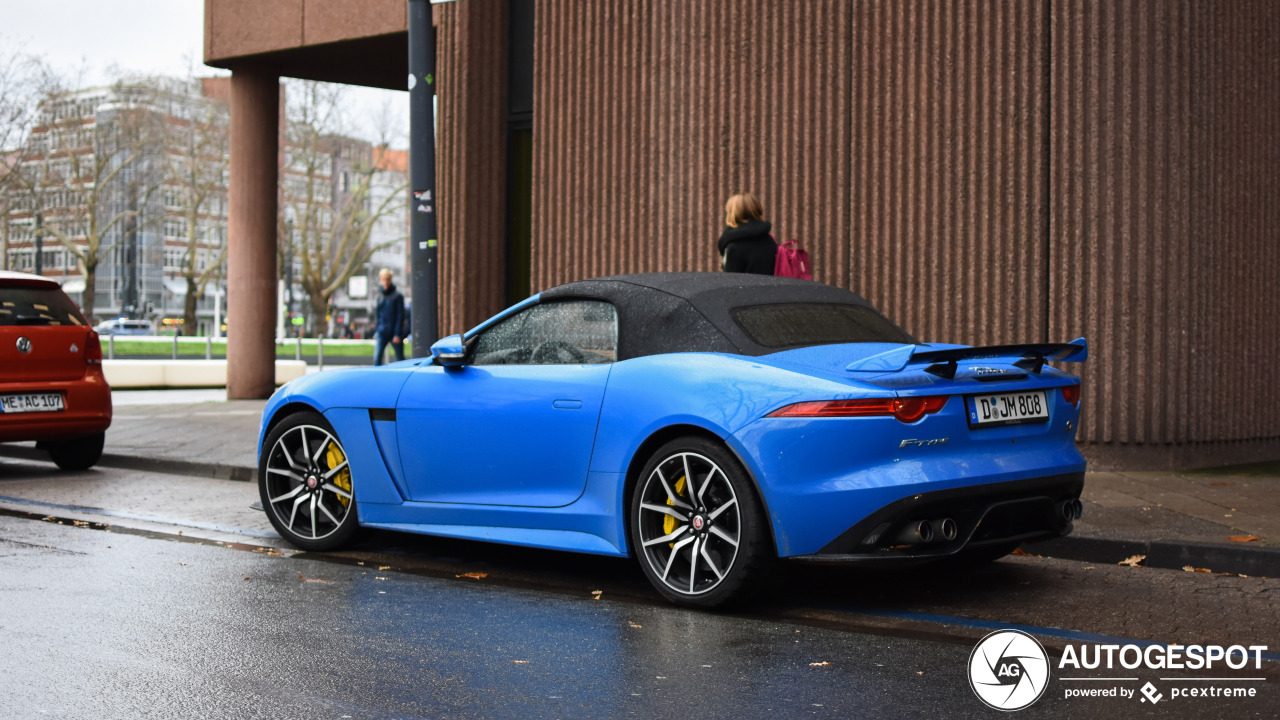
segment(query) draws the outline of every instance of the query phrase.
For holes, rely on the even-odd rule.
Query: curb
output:
[[[243,466],[212,463],[204,463],[158,458],[142,457],[104,453],[97,464],[102,466],[115,468],[239,481],[250,482],[256,480],[256,469]],[[2,445],[0,449],[0,456],[4,456],[27,460],[50,461],[47,452],[31,447],[22,446]]]
[[[1067,537],[1025,545],[1024,552],[1063,559],[1109,564],[1116,564],[1135,555],[1146,555],[1140,566],[1165,569],[1182,569],[1188,566],[1253,577],[1280,577],[1280,548],[1160,539],[1148,541],[1126,540],[1102,537]]]

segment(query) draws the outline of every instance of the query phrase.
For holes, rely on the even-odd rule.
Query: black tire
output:
[[[261,452],[258,471],[260,496],[263,508],[273,526],[285,540],[304,550],[324,551],[339,548],[350,540],[358,527],[358,517],[352,477],[345,452],[334,430],[321,415],[313,411],[301,411],[288,416],[268,433]]]
[[[724,446],[700,437],[682,437],[664,444],[648,459],[635,483],[629,507],[629,532],[634,551],[644,573],[660,594],[675,604],[708,609],[747,598],[758,587],[759,576],[766,572],[775,555],[755,486],[736,458]],[[687,476],[695,478],[692,488]]]
[[[60,469],[70,471],[81,471],[91,468],[100,460],[104,445],[105,433],[97,433],[92,435],[61,441],[51,442],[46,445],[51,459]]]

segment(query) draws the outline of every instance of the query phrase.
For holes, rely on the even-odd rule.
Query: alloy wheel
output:
[[[658,581],[671,591],[687,598],[714,591],[729,575],[742,542],[742,521],[738,498],[730,480],[720,466],[703,454],[692,452],[677,452],[660,461],[643,481],[636,519],[640,546],[638,550]]]
[[[314,541],[326,538],[338,531],[353,508],[351,475],[345,452],[335,437],[327,430],[314,425],[303,424],[292,427],[279,436],[272,448],[265,464],[264,501],[280,529],[286,530],[295,539]]]

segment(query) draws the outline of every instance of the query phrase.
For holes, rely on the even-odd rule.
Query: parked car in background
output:
[[[0,271],[0,442],[34,441],[49,452],[51,458],[61,469],[82,470],[93,466],[101,457],[105,434],[112,417],[111,390],[103,375],[100,338],[56,282],[36,275]]]
[[[142,335],[146,336],[155,335],[155,328],[149,320],[139,320],[124,318],[114,318],[98,324],[94,329],[99,335],[115,335],[119,336],[132,335]]]
[[[1067,535],[1080,513],[1085,461],[1075,447],[1081,381],[1045,362],[1085,360],[1085,341],[982,347],[919,343],[853,292],[810,281],[733,273],[656,273],[571,282],[533,296],[469,331],[434,343],[430,357],[382,366],[308,375],[283,386],[266,404],[258,447],[261,503],[279,534],[308,551],[337,548],[362,526],[635,558],[658,592],[675,603],[709,607],[766,582],[764,572],[777,558],[870,565],[967,563],[995,559],[1027,542]]]

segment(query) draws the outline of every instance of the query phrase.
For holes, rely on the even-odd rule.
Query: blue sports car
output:
[[[979,347],[919,343],[853,292],[810,281],[726,273],[660,273],[615,276],[569,283],[535,295],[463,334],[434,343],[430,358],[306,376],[278,389],[264,410],[259,441],[259,485],[264,510],[282,537],[302,549],[329,550],[347,542],[359,526],[635,558],[656,589],[673,603],[710,608],[745,594],[778,558],[881,564],[995,559],[1025,542],[1066,535],[1079,515],[1085,463],[1074,442],[1080,402],[1079,379],[1045,363],[1086,359],[1086,342]]]

